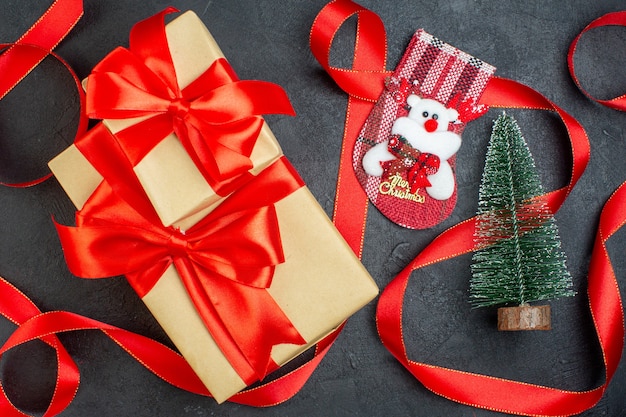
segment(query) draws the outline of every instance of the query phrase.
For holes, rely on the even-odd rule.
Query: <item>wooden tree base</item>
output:
[[[536,330],[551,330],[551,324],[550,305],[545,305],[537,306],[523,305],[515,307],[503,307],[498,309],[498,330],[503,331]]]

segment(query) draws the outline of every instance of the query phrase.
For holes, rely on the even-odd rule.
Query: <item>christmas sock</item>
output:
[[[357,178],[371,201],[384,215],[397,224],[412,229],[424,229],[440,223],[450,215],[456,204],[457,190],[455,175],[456,159],[455,155],[462,143],[461,134],[467,122],[481,116],[487,109],[475,104],[496,68],[443,42],[420,29],[415,33],[401,61],[391,77],[387,81],[384,89],[361,131],[354,149],[353,164]]]

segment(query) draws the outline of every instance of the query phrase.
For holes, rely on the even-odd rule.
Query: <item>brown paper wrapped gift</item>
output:
[[[210,211],[212,206],[225,197],[217,193],[207,182],[173,132],[159,142],[134,168],[136,174],[157,212],[163,224],[167,226],[174,224],[184,229]],[[189,11],[179,16],[167,25],[165,31],[170,52],[176,73],[176,78],[181,89],[189,85],[208,69],[219,58],[223,58],[223,54],[211,35],[201,21],[193,12]],[[91,167],[79,150],[73,145],[50,162],[50,167],[62,184],[79,185],[78,187],[70,186],[66,191],[76,206],[81,208],[88,196],[76,191],[90,188],[75,183],[83,181],[90,182],[102,176]],[[255,145],[250,156],[252,167],[249,172],[254,175],[280,157],[282,151],[270,129],[264,122]],[[102,121],[114,134],[144,121],[149,117],[140,118],[106,119]],[[80,167],[82,175],[75,176],[75,167]],[[69,173],[64,170],[67,166],[73,167]],[[184,189],[179,186],[183,181],[186,185]],[[90,98],[88,91],[88,103]]]
[[[275,363],[281,365],[298,355],[321,339],[376,296],[378,292],[377,286],[306,187],[302,186],[275,204],[285,261],[276,266],[271,285],[267,291],[307,344],[280,344],[273,347],[271,356]],[[171,264],[142,299],[182,354],[219,403],[246,387],[245,383],[231,365],[214,340],[197,311],[183,282],[175,267]],[[86,249],[87,256],[75,256],[90,265],[98,261],[86,257],[94,255],[90,249]],[[91,184],[95,188],[108,187],[108,181]],[[66,244],[62,235],[62,240],[70,268],[74,270],[68,257]],[[249,182],[244,190],[248,190],[255,185],[256,179]],[[80,215],[85,209],[92,210],[89,199]],[[174,233],[175,229],[159,226]],[[273,165],[286,161],[284,157]],[[269,168],[260,176],[271,172]]]
[[[276,364],[281,365],[303,352],[333,330],[377,295],[379,289],[307,188],[303,186],[275,204],[285,262],[276,266],[270,287],[266,290],[304,340],[304,344],[280,344],[273,347],[271,357]],[[170,265],[142,299],[182,354],[219,403],[244,388],[246,384],[217,345],[199,314],[176,268]],[[113,187],[123,195],[125,191],[124,181],[117,181],[114,177],[126,168],[134,179],[132,168],[112,140],[96,140],[98,150],[112,152],[97,163],[111,164],[111,169],[95,168],[76,147],[71,147],[49,164],[55,175],[81,212],[90,207],[89,200],[93,198],[95,189],[110,187],[110,181],[121,186]],[[213,208],[209,208],[180,218],[174,227],[160,226],[175,231],[178,227],[186,231],[203,218]],[[198,19],[194,15],[185,14],[168,25],[168,34],[176,21],[185,30]],[[183,179],[172,185],[184,195],[194,193],[193,180]],[[86,137],[106,137],[109,132],[100,125]],[[275,157],[270,157],[266,166],[276,166]],[[179,158],[178,154],[168,153],[168,160]],[[264,127],[265,134],[272,135],[268,128]],[[254,186],[254,178],[245,187]],[[105,181],[100,172],[107,174]],[[219,206],[221,202],[216,201],[213,206]],[[139,184],[138,189],[146,190]]]

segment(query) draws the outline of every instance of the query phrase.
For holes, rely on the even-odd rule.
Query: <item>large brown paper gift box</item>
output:
[[[378,288],[363,266],[334,226],[305,185],[276,204],[285,261],[276,267],[269,293],[306,341],[306,345],[277,344],[272,351],[272,359],[281,366],[320,340],[374,298],[378,293]],[[142,299],[148,308],[218,402],[223,402],[246,386],[243,380],[238,376],[207,331],[188,294],[175,267],[170,266],[157,283]],[[95,182],[90,184],[92,191],[102,183]]]
[[[276,204],[285,262],[277,266],[271,285],[268,291],[307,343],[303,345],[277,344],[272,351],[272,359],[281,366],[300,354],[338,327],[345,320],[378,295],[378,287],[305,185]],[[246,386],[232,367],[207,330],[183,284],[175,267],[170,266],[157,283],[142,299],[176,346],[218,402],[223,402]],[[74,146],[50,162],[51,169],[78,209],[82,208],[97,187],[103,183],[103,178]],[[206,40],[208,34],[195,15],[188,12],[167,25],[168,36],[174,31],[198,30],[198,23],[201,27],[202,39]],[[181,217],[176,226],[187,229],[201,219],[211,209]],[[196,192],[188,179],[181,179],[172,185],[184,195]],[[169,153],[168,159],[177,164],[176,158],[185,158],[178,153]],[[264,127],[264,133],[273,139],[268,142],[276,143],[268,128]],[[185,42],[194,43],[199,39],[189,37]]]
[[[183,229],[197,221],[210,211],[211,207],[223,199],[206,181],[174,133],[164,139],[135,166],[134,170],[164,225],[168,226],[174,224]],[[214,39],[202,22],[194,12],[188,10],[166,25],[166,35],[179,86],[183,89],[195,80],[213,64],[215,60],[224,56]],[[50,167],[62,184],[80,185],[78,187],[72,186],[65,190],[76,206],[81,208],[88,196],[79,191],[90,188],[75,183],[83,181],[89,182],[102,176],[90,166],[76,146],[72,145],[49,163]],[[254,167],[249,171],[255,175],[281,156],[282,151],[268,125],[264,123],[250,158]],[[111,132],[116,133],[147,118],[111,119],[102,120],[104,124]],[[67,166],[81,166],[82,175],[77,177],[74,170],[66,171]],[[183,181],[186,185],[183,190],[180,186]]]

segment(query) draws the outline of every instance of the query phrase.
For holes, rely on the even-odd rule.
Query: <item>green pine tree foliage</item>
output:
[[[533,158],[516,121],[504,113],[494,123],[480,189],[476,228],[474,236],[477,249],[472,258],[472,278],[470,284],[470,301],[473,307],[500,305],[510,306],[527,304],[531,302],[573,295],[571,277],[567,269],[554,216],[544,199],[537,197],[544,194]]]

